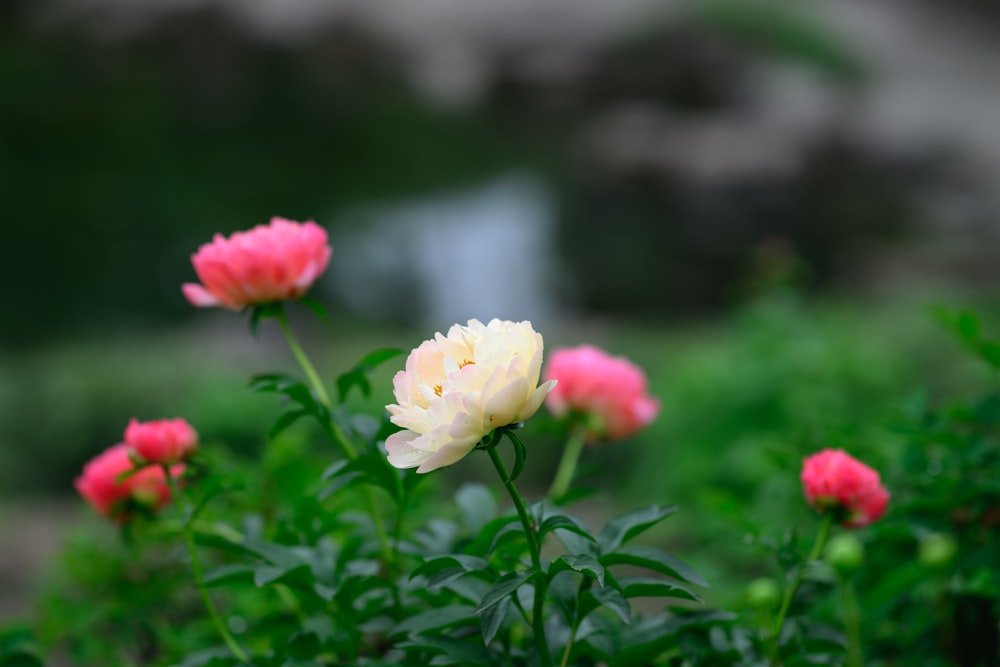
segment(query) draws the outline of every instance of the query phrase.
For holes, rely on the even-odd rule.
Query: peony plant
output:
[[[269,225],[214,238],[191,257],[201,284],[185,284],[182,292],[193,305],[243,311],[253,330],[272,321],[281,332],[302,374],[258,374],[250,380],[251,391],[280,396],[285,408],[268,435],[274,441],[299,420],[312,420],[324,438],[322,468],[307,468],[306,480],[276,505],[231,469],[184,418],[129,422],[122,441],[85,466],[76,488],[98,513],[128,529],[129,543],[178,541],[202,610],[183,617],[188,643],[171,651],[161,639],[162,664],[180,667],[369,665],[610,666],[731,664],[779,666],[797,661],[862,665],[860,609],[852,582],[866,558],[856,533],[881,520],[890,497],[877,472],[842,451],[827,449],[804,459],[801,477],[805,502],[821,514],[818,538],[803,559],[793,533],[771,545],[785,581],[756,577],[744,597],[750,619],[704,605],[700,594],[709,585],[695,569],[652,543],[638,544],[646,533],[676,512],[676,507],[658,503],[609,518],[598,531],[568,510],[577,460],[584,448],[636,436],[658,416],[660,408],[639,365],[589,344],[555,350],[546,361],[543,336],[528,321],[468,320],[415,345],[392,380],[394,403],[361,409],[350,398],[372,399],[372,371],[405,355],[398,349],[377,349],[333,379],[320,372],[293,331],[287,312],[297,301],[321,311],[306,295],[333,255],[326,232],[315,223],[273,218]],[[547,494],[517,483],[537,449],[530,426],[545,404],[566,444]],[[809,618],[817,577],[827,560],[839,578],[843,644],[816,649],[819,633]],[[501,508],[490,485],[465,484],[444,504],[429,480],[442,468],[471,469],[470,455],[488,458],[510,503]],[[825,545],[836,524],[849,530]]]

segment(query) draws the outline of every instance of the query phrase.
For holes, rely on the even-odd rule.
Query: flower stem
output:
[[[552,667],[553,663],[546,640],[544,622],[544,604],[547,591],[547,580],[541,566],[540,547],[537,530],[529,514],[523,499],[513,482],[509,478],[509,474],[494,445],[488,448],[489,455],[517,511],[526,535],[533,568],[537,573],[534,585],[534,602],[532,620],[536,646],[544,667]]]
[[[221,637],[235,658],[242,663],[248,663],[249,659],[227,628],[203,584],[202,568],[194,539],[194,523],[184,516],[185,512],[180,507],[180,501],[183,497],[177,484],[171,473],[169,466],[163,465],[165,476],[172,496],[175,500],[180,516],[182,532],[190,560],[195,583],[207,612]]]
[[[832,513],[827,513],[824,517],[816,540],[805,563],[799,566],[792,581],[786,589],[774,626],[772,637],[775,642],[779,641],[784,621],[793,598],[801,581],[805,566],[818,559],[829,534],[833,519]]]
[[[277,312],[275,316],[286,340],[294,356],[307,377],[320,402],[327,410],[330,415],[329,424],[332,432],[338,443],[343,449],[348,458],[352,460],[359,456],[356,448],[332,417],[332,403],[323,383],[315,368],[292,332],[285,310],[281,308]]]
[[[547,494],[547,498],[554,501],[565,495],[572,483],[585,440],[586,430],[581,424],[570,429],[570,434],[565,446],[554,480]]]
[[[298,342],[292,331],[285,311],[283,307],[277,311],[275,316],[287,342],[292,352],[308,379],[320,402],[326,409],[329,416],[329,427],[334,438],[342,448],[350,461],[360,456],[354,445],[333,418],[333,405],[322,381],[314,366]],[[387,569],[392,572],[393,555],[384,526],[382,525],[381,516],[376,500],[370,489],[365,486],[364,494]]]
[[[853,584],[847,576],[841,576],[840,581],[841,596],[843,608],[845,631],[847,642],[847,667],[863,667],[863,658],[861,650],[861,616],[856,594]]]

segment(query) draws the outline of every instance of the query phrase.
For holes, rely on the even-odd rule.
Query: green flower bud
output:
[[[745,598],[748,605],[757,609],[774,609],[778,604],[781,597],[781,591],[779,586],[773,579],[767,578],[758,578],[751,582],[747,587],[745,591]]]
[[[936,533],[928,536],[920,541],[918,552],[918,559],[921,565],[928,568],[944,568],[950,564],[957,552],[957,545],[953,537],[949,534]]]
[[[833,537],[826,546],[825,553],[825,561],[842,574],[847,574],[857,571],[861,566],[864,560],[865,554],[864,548],[860,540],[854,535],[850,533],[842,533]]]

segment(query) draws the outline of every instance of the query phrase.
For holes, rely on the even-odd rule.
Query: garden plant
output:
[[[435,334],[411,350],[377,349],[334,378],[318,370],[292,329],[287,309],[301,305],[326,319],[326,312],[306,294],[331,260],[333,251],[323,227],[276,218],[269,223],[206,243],[191,258],[200,282],[182,285],[193,306],[227,308],[246,316],[251,333],[276,325],[302,373],[253,376],[249,390],[277,396],[286,408],[267,435],[274,442],[298,420],[311,420],[325,439],[323,466],[284,460],[248,474],[212,448],[210,436],[182,417],[124,415],[122,441],[95,455],[75,481],[79,495],[121,532],[121,556],[81,570],[98,592],[82,625],[56,624],[58,637],[38,637],[20,626],[0,632],[0,666],[45,665],[48,645],[62,643],[76,663],[197,667],[316,667],[328,665],[606,666],[783,665],[999,665],[997,530],[1000,523],[996,395],[941,411],[917,405],[903,430],[908,442],[888,482],[872,467],[840,448],[822,448],[786,474],[800,479],[803,503],[816,510],[811,526],[774,526],[773,537],[757,537],[762,571],[726,609],[703,602],[710,583],[687,563],[646,539],[675,512],[668,487],[644,506],[592,526],[573,511],[589,492],[575,483],[578,462],[591,450],[634,436],[661,415],[641,367],[588,343],[550,351],[530,322],[469,320]],[[565,445],[545,494],[527,495],[518,483],[534,451],[525,425],[545,411]],[[494,484],[466,484],[445,500],[431,482],[439,468],[468,465],[470,456],[486,459],[495,471]],[[943,313],[943,318],[987,365],[1000,368],[1000,344],[985,337],[973,315]],[[380,366],[402,365],[392,380],[394,403],[371,406],[372,374]],[[86,549],[76,548],[75,559],[88,561]]]

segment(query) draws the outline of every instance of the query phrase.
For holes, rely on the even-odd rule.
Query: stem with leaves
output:
[[[359,455],[357,449],[333,418],[333,405],[329,395],[318,373],[292,331],[283,305],[275,310],[274,315],[291,350],[310,383],[317,399],[327,412],[330,432],[341,447],[349,460],[356,459]],[[381,515],[375,498],[370,489],[365,487],[363,491],[388,572],[393,572],[393,551],[390,547],[388,537],[381,520]]]
[[[536,573],[534,579],[534,600],[532,620],[536,646],[542,662],[543,667],[553,667],[553,661],[549,650],[545,633],[544,604],[547,591],[547,579],[541,565],[541,546],[536,525],[529,513],[522,497],[514,483],[515,475],[509,474],[495,446],[499,439],[495,432],[491,439],[493,444],[486,449],[516,509],[526,535],[532,566]],[[512,444],[523,453],[524,447],[519,438],[509,429],[502,429],[502,433],[511,439]],[[516,474],[521,466],[517,465],[514,470]]]
[[[804,570],[811,563],[817,560],[827,540],[833,521],[833,513],[829,512],[824,515],[818,535],[812,549],[809,554],[806,561],[798,566],[793,579],[787,587],[775,622],[772,634],[772,638],[775,643],[779,642],[784,622],[793,598],[802,580]],[[773,659],[771,664],[776,664]]]
[[[188,512],[181,507],[184,497],[168,465],[164,464],[162,467],[173,499],[179,513],[181,530],[189,556],[194,579],[204,605],[210,617],[218,632],[234,657],[242,663],[250,662],[248,657],[229,631],[219,614],[204,585],[202,569],[194,538],[194,516],[187,516]]]

